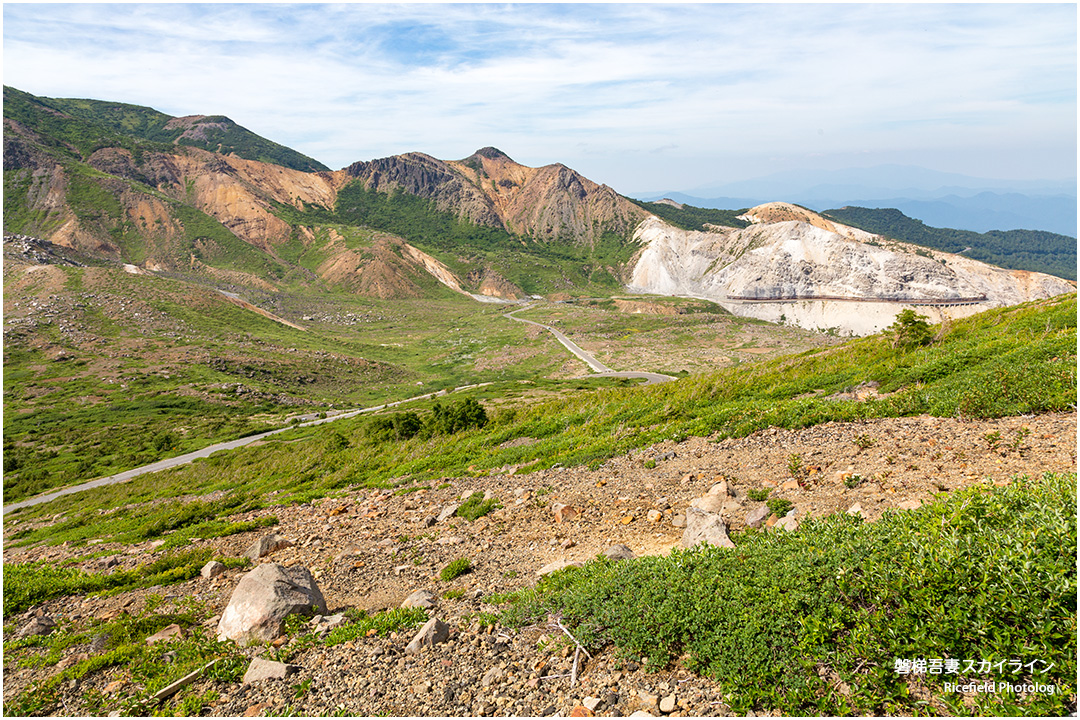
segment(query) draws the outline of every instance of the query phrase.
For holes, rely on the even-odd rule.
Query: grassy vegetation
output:
[[[263,138],[222,116],[207,116],[194,123],[200,127],[199,137],[180,137],[189,127],[177,125],[166,127],[173,117],[147,107],[109,101],[38,97],[4,86],[5,117],[13,117],[32,126],[43,123],[57,137],[79,148],[85,158],[101,145],[101,141],[134,149],[168,149],[174,142],[308,172],[329,170],[325,165],[296,151]],[[49,114],[48,109],[59,111],[65,115]]]
[[[750,223],[737,217],[748,210],[725,210],[706,208],[701,208],[684,204],[679,208],[666,203],[650,202],[632,200],[638,205],[670,224],[685,230],[704,231],[707,224],[735,228],[746,228]]]
[[[595,649],[612,642],[624,659],[643,660],[652,668],[664,668],[682,657],[687,667],[720,680],[736,713],[777,709],[793,715],[1066,715],[1068,696],[1076,690],[1076,475],[1047,475],[1037,479],[1020,478],[1004,489],[969,488],[912,512],[890,513],[871,525],[847,514],[808,519],[797,533],[767,534],[751,530],[736,538],[735,550],[707,547],[621,562],[602,559],[551,576],[520,595],[504,615],[505,621],[525,625],[555,613],[571,624],[578,639]],[[977,693],[966,707],[958,693],[943,692],[942,683],[990,682],[1055,684],[1055,693]],[[896,672],[896,659],[960,661],[953,673],[910,675]],[[989,672],[968,667],[967,660],[1007,663]]]
[[[276,489],[275,503],[300,503],[351,486],[405,486],[432,482],[443,476],[476,474],[508,465],[522,465],[522,471],[574,464],[598,466],[607,458],[660,441],[694,436],[737,437],[771,426],[798,428],[825,422],[928,413],[948,417],[990,417],[1072,409],[1076,395],[1076,297],[1070,296],[985,313],[955,322],[928,346],[894,349],[886,336],[863,338],[829,348],[643,388],[608,387],[514,407],[489,408],[489,424],[477,429],[398,441],[367,429],[379,419],[363,417],[281,433],[260,446],[245,448],[141,479],[138,484],[113,486],[50,502],[48,512],[68,511],[71,522],[94,527],[97,535],[113,537],[132,531],[125,518],[99,515],[98,508],[122,507],[133,503],[220,491],[246,493],[251,498]],[[867,381],[877,381],[884,396],[862,402],[828,397]],[[62,542],[73,538],[62,532],[29,530],[22,541]],[[499,384],[471,392],[476,399],[494,398],[509,388]],[[45,510],[30,508],[8,515],[10,521],[33,516]],[[538,441],[504,449],[502,444],[523,436]],[[348,445],[325,442],[331,433],[342,434]]]
[[[214,610],[199,603],[180,601],[181,606],[170,612],[158,612],[158,602],[148,602],[141,615],[124,614],[107,621],[93,619],[79,623],[63,619],[50,635],[10,640],[7,632],[4,645],[5,667],[45,667],[53,665],[72,647],[89,643],[95,638],[106,638],[105,650],[54,674],[18,694],[5,699],[4,716],[17,716],[59,714],[60,686],[122,665],[127,682],[117,691],[107,695],[87,683],[76,698],[75,715],[105,715],[116,709],[126,716],[198,716],[205,705],[218,697],[216,691],[201,695],[191,688],[180,689],[177,695],[160,705],[151,698],[158,690],[193,671],[206,667],[205,676],[224,683],[239,683],[250,660],[232,640],[219,641],[202,625]],[[264,649],[268,657],[285,663],[301,651],[316,646],[332,646],[367,636],[371,630],[383,636],[419,625],[428,619],[422,608],[395,609],[369,616],[362,611],[348,611],[347,622],[324,635],[314,633],[303,616],[293,615],[287,619],[283,646]],[[146,638],[173,623],[182,627],[183,636],[148,646]]]
[[[578,295],[619,290],[620,285],[612,272],[628,260],[637,248],[614,233],[604,233],[592,245],[551,242],[540,245],[499,228],[477,225],[435,208],[430,200],[402,192],[384,193],[368,190],[357,180],[340,189],[335,210],[313,207],[302,212],[290,207],[277,206],[278,215],[292,224],[363,227],[396,235],[437,257],[461,277],[490,268],[528,294],[567,292]]]
[[[120,591],[182,582],[196,576],[204,564],[214,558],[210,547],[183,552],[165,554],[156,560],[133,570],[120,571],[109,574],[88,573],[76,568],[61,567],[47,563],[4,563],[3,604],[5,617],[16,614],[49,599],[71,595],[85,595],[106,591]],[[249,562],[245,559],[228,559],[228,564],[235,567]]]
[[[167,715],[188,716],[198,715],[204,704],[216,698],[199,696],[184,690],[161,706],[152,700],[153,694],[179,678],[216,661],[206,672],[207,677],[230,683],[239,682],[249,661],[232,641],[217,641],[210,631],[198,624],[210,613],[204,608],[193,604],[181,612],[161,613],[150,611],[139,616],[123,614],[110,621],[95,620],[83,625],[64,622],[51,635],[4,642],[5,665],[11,661],[22,666],[55,665],[64,649],[89,642],[96,637],[106,637],[105,651],[57,672],[4,702],[4,716],[21,716],[58,714],[61,684],[77,682],[90,675],[106,672],[112,667],[123,666],[132,681],[115,694],[107,695],[91,687],[81,692],[81,707],[76,714],[103,715],[116,708],[125,716]],[[180,624],[184,634],[182,638],[147,646],[146,638],[171,624]]]
[[[446,565],[440,572],[440,579],[445,582],[451,581],[471,571],[471,561],[467,558],[459,558]]]
[[[497,499],[493,498],[485,500],[483,492],[475,492],[463,503],[455,510],[455,515],[463,518],[471,522],[487,514],[493,510],[501,506]]]
[[[545,338],[527,339],[525,328],[500,318],[500,308],[483,306],[460,296],[442,300],[382,301],[351,297],[251,295],[252,301],[299,321],[306,312],[318,316],[306,332],[290,328],[232,304],[218,293],[179,279],[133,275],[111,268],[55,267],[67,277],[62,288],[44,282],[45,273],[25,276],[43,284],[6,288],[6,300],[19,316],[35,303],[49,302],[45,317],[34,310],[35,323],[10,327],[5,344],[5,503],[63,485],[100,477],[280,425],[287,414],[380,403],[477,382],[523,379],[546,374],[562,361],[563,350]],[[502,359],[507,348],[514,348],[514,362]]]

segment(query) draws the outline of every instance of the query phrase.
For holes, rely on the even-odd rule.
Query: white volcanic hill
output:
[[[680,230],[652,216],[636,227],[634,238],[643,245],[633,261],[629,289],[637,292],[705,298],[718,303],[735,314],[821,330],[834,329],[849,335],[875,334],[890,324],[901,309],[912,306],[935,322],[970,315],[992,307],[1006,306],[1075,291],[1075,286],[1066,280],[1040,273],[999,268],[960,256],[893,241],[833,222],[803,208],[784,203],[771,203],[753,208],[742,217],[753,224],[743,230],[713,226],[709,232]]]

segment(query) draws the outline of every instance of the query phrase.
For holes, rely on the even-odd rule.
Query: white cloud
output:
[[[1067,161],[1047,159],[1037,172],[1050,176],[1075,174],[1076,8],[1069,5],[499,5],[5,5],[5,83],[39,95],[93,97],[149,105],[173,114],[224,113],[254,131],[336,166],[413,149],[448,158],[463,157],[482,145],[495,144],[523,163],[564,162],[623,190],[692,186],[712,179],[720,166],[754,174],[754,160],[798,163],[812,153],[824,157],[907,155],[913,164],[933,165],[951,147],[949,170],[965,172],[965,156],[985,167],[992,147],[1001,164],[990,174],[1009,175],[1026,151],[1056,141]],[[648,151],[673,144],[678,150]]]

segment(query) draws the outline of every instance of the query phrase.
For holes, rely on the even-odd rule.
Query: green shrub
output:
[[[360,616],[352,618],[354,622],[336,628],[328,633],[325,645],[336,645],[366,636],[369,631],[373,629],[380,635],[385,636],[392,632],[410,628],[427,621],[427,613],[421,608],[395,608],[369,617],[359,610]]]
[[[501,507],[501,505],[496,498],[484,500],[484,493],[480,492],[474,492],[470,497],[457,508],[454,514],[471,522],[487,514],[496,508]]]
[[[774,498],[767,501],[766,504],[770,511],[778,517],[784,517],[793,507],[793,503],[789,500],[781,498]]]
[[[826,518],[808,518],[796,533],[746,533],[733,550],[706,547],[620,562],[598,559],[571,573],[557,573],[542,580],[501,616],[508,625],[541,622],[551,613],[561,617],[579,640],[596,649],[613,642],[622,657],[646,657],[649,667],[662,668],[683,655],[688,668],[715,677],[735,713],[776,708],[793,715],[855,715],[970,714],[953,693],[943,692],[942,681],[983,682],[1003,679],[991,672],[971,670],[954,675],[903,676],[895,671],[896,659],[911,658],[1036,662],[1037,671],[1008,676],[1011,681],[1057,684],[1058,693],[1021,697],[1009,692],[977,695],[973,700],[978,715],[1060,715],[1068,712],[1076,675],[1076,475],[1047,474],[1036,480],[1018,478],[1006,488],[969,488],[911,512],[888,513],[872,524],[843,513]],[[831,672],[854,690],[849,696],[836,692]]]
[[[897,348],[910,348],[928,344],[934,335],[927,318],[928,317],[918,314],[909,307],[899,312],[893,323],[886,329],[886,333],[892,338],[892,347]]]
[[[438,403],[434,404],[431,415],[428,421],[427,430],[428,434],[451,434],[470,429],[484,427],[489,422],[483,406],[471,396],[445,406]]]
[[[440,573],[440,577],[442,581],[447,582],[451,581],[471,571],[471,563],[469,559],[465,558],[460,558],[453,561],[443,568]]]
[[[771,489],[769,488],[762,488],[758,489],[752,489],[748,490],[747,495],[750,500],[759,502],[764,501],[767,499]]]

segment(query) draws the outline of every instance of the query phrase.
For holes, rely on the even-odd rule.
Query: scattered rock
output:
[[[587,708],[581,705],[577,705],[571,710],[570,717],[592,717],[596,714]]]
[[[686,518],[685,514],[678,513],[673,515],[671,523],[673,527],[680,528],[686,528]]]
[[[900,502],[897,506],[899,510],[912,510],[917,509],[922,506],[922,501],[918,499],[913,499]]]
[[[725,502],[725,498],[715,494],[709,494],[693,499],[689,507],[698,509],[708,513],[717,513],[721,511]]]
[[[180,625],[173,623],[158,632],[146,638],[146,645],[153,645],[159,642],[165,641],[183,636],[183,631]]]
[[[594,713],[598,710],[596,709],[604,702],[600,698],[590,697],[585,697],[582,701],[582,705],[591,712]]]
[[[503,677],[504,673],[500,667],[496,666],[489,669],[484,675],[481,680],[481,687],[489,687]]]
[[[784,529],[785,531],[792,532],[798,529],[799,524],[794,516],[786,516],[775,523],[771,530],[775,530]]]
[[[797,479],[790,479],[781,484],[781,490],[790,491],[796,491],[802,489]]]
[[[750,512],[746,513],[746,528],[760,528],[761,526],[769,516],[769,508],[765,505],[761,505]]]
[[[266,556],[275,551],[293,545],[292,541],[274,534],[261,537],[257,540],[245,551],[244,556],[254,561]]]
[[[300,668],[294,665],[273,661],[260,657],[254,657],[251,662],[242,680],[242,684],[246,685],[263,680],[274,679],[282,679],[296,673]]]
[[[312,614],[312,608],[323,615],[327,613],[326,603],[309,570],[304,566],[283,567],[274,563],[265,563],[257,567],[242,578],[234,591],[218,625],[218,639],[232,639],[243,645],[252,640],[261,642],[273,640],[282,633],[285,619],[288,615],[296,613],[307,615]]]
[[[564,560],[558,560],[552,562],[538,570],[536,574],[539,576],[544,576],[569,567],[582,567],[583,565],[582,561]]]
[[[579,512],[575,507],[561,503],[556,503],[552,505],[552,510],[557,523],[562,523],[571,521],[578,517]]]
[[[721,547],[734,548],[735,546],[728,536],[725,522],[718,514],[705,512],[697,508],[689,508],[686,513],[687,525],[682,538],[682,547],[689,548],[704,543]]]
[[[863,509],[860,503],[856,502],[855,504],[850,507],[847,511],[848,514],[855,515],[863,516]]]
[[[718,495],[723,498],[725,498],[730,494],[728,484],[726,480],[722,480],[713,484],[708,491],[707,495]]]
[[[50,634],[55,629],[56,625],[55,621],[50,617],[46,615],[32,617],[23,627],[18,630],[15,637],[22,638]]]
[[[218,561],[211,560],[200,570],[201,577],[210,579],[219,576],[225,572],[226,568],[224,564]]]
[[[444,507],[440,512],[436,519],[436,523],[441,523],[454,516],[460,505],[458,504],[451,504]]]
[[[318,615],[314,616],[309,624],[315,633],[320,635],[330,631],[344,624],[345,620],[345,615],[340,613],[328,616]]]
[[[437,644],[445,642],[449,637],[449,625],[434,617],[429,620],[413,638],[405,648],[406,653],[411,654],[419,654],[424,647],[432,647]]]
[[[661,521],[663,518],[663,514],[661,511],[653,509],[654,510],[649,510],[646,517],[647,521],[653,523]]]
[[[632,550],[624,544],[617,544],[608,547],[601,553],[606,557],[613,560],[622,560],[633,559],[635,556]]]
[[[664,713],[670,713],[674,711],[676,707],[676,694],[671,694],[662,698],[659,702],[659,710]]]
[[[438,596],[434,593],[425,589],[419,589],[407,596],[400,606],[402,608],[422,608],[426,610],[430,610],[434,609],[438,601]]]

